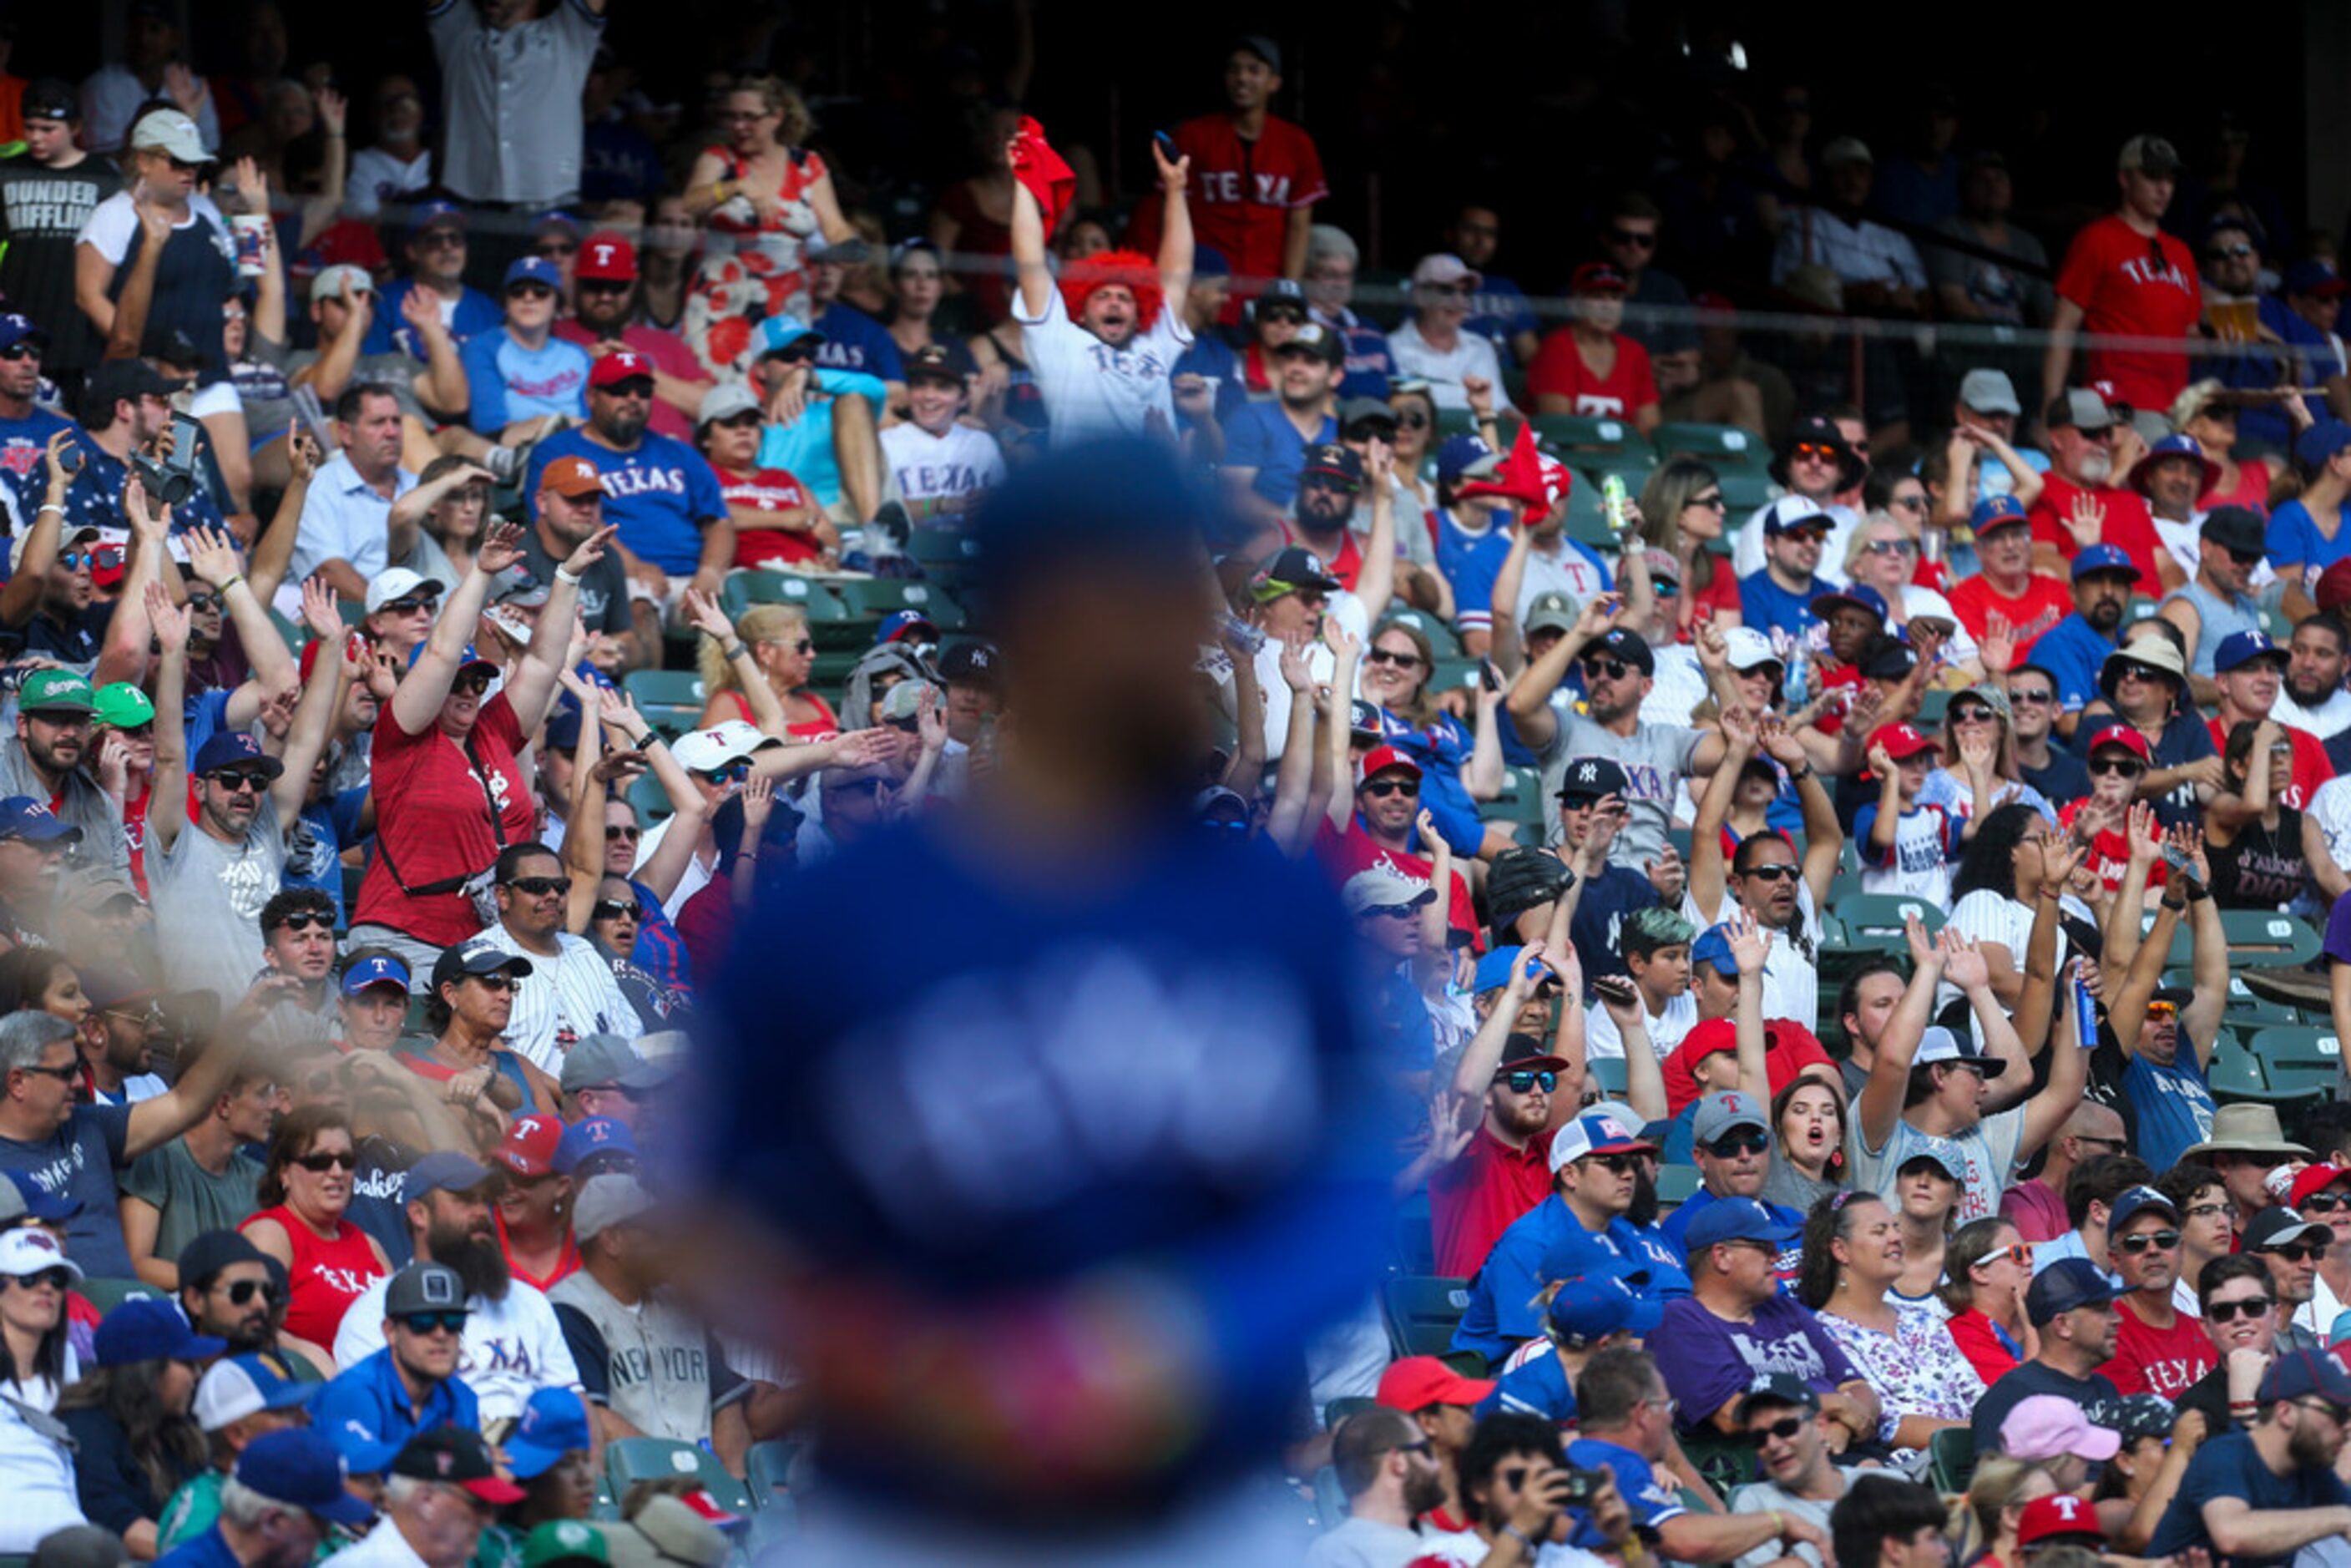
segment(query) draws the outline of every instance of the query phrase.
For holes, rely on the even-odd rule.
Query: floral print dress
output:
[[[1890,1448],[1903,1417],[1913,1416],[1966,1422],[1985,1393],[1985,1385],[1952,1340],[1941,1317],[1925,1305],[1889,1298],[1897,1320],[1892,1335],[1824,1310],[1817,1313],[1818,1322],[1879,1396],[1883,1409],[1880,1437]],[[1910,1463],[1921,1450],[1895,1449],[1896,1465]]]

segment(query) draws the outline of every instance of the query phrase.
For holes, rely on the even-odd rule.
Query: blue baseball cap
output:
[[[553,261],[535,255],[519,257],[510,264],[504,276],[501,291],[510,291],[522,283],[537,283],[552,289],[559,289],[561,281],[560,270]]]
[[[2124,550],[2115,545],[2100,543],[2082,548],[2074,559],[2071,568],[2071,579],[2077,581],[2086,577],[2102,572],[2117,574],[2135,580],[2139,576],[2139,570]]]
[[[2335,455],[2351,445],[2351,424],[2338,420],[2320,420],[2294,441],[2294,455],[2296,461],[2306,467],[2319,467]]]
[[[1779,1246],[1795,1238],[1801,1230],[1779,1220],[1761,1201],[1748,1197],[1720,1197],[1704,1206],[1685,1229],[1685,1252],[1693,1256],[1706,1248],[1729,1242],[1751,1241]]]
[[[2077,1309],[2109,1306],[2121,1292],[2095,1264],[2085,1258],[2064,1258],[2045,1265],[2035,1271],[2026,1292],[2027,1319],[2038,1328],[2062,1313]]]
[[[1437,477],[1443,484],[1457,483],[1479,465],[1496,459],[1498,455],[1483,439],[1474,434],[1462,434],[1448,437],[1440,444],[1437,456]]]
[[[249,1444],[238,1457],[234,1474],[238,1483],[270,1501],[306,1511],[328,1521],[356,1528],[369,1523],[375,1514],[370,1505],[346,1490],[348,1472],[344,1457],[324,1434],[303,1427],[291,1427],[264,1435]]]
[[[2351,288],[2331,262],[2323,258],[2311,258],[2295,264],[2284,272],[2282,281],[2282,293],[2313,295],[2321,298],[2339,298]]]
[[[467,643],[461,649],[458,669],[459,674],[469,668],[479,667],[488,669],[496,673],[499,667],[496,663],[481,656],[474,644]],[[429,640],[412,648],[408,662],[412,670],[429,644]]]
[[[1232,274],[1231,264],[1222,252],[1211,246],[1201,245],[1195,247],[1191,276],[1196,280],[1213,277],[1229,277]]]
[[[360,1417],[350,1416],[328,1427],[294,1429],[313,1431],[326,1437],[350,1475],[378,1476],[385,1474],[401,1449],[402,1443],[382,1441],[377,1431]]]
[[[491,1169],[463,1153],[444,1150],[426,1154],[407,1168],[400,1194],[403,1201],[418,1199],[435,1190],[462,1193],[473,1190],[491,1179]]]
[[[1980,538],[1988,531],[2016,524],[2030,524],[2025,510],[2012,495],[1996,495],[1979,501],[1970,513],[1970,527]]]
[[[584,1160],[601,1155],[625,1155],[633,1158],[640,1153],[627,1124],[608,1117],[589,1117],[566,1128],[554,1157],[553,1167],[558,1174],[571,1175]]]
[[[938,639],[939,630],[935,623],[922,612],[911,609],[902,609],[885,617],[878,626],[874,639],[874,645],[879,646],[901,641],[917,629],[928,632],[931,642]]]
[[[285,1379],[260,1355],[249,1354],[225,1357],[205,1371],[193,1392],[191,1411],[200,1428],[209,1434],[256,1413],[305,1406],[322,1386],[319,1383]]]
[[[2128,1189],[2116,1200],[2110,1210],[2107,1230],[2110,1237],[2119,1233],[2125,1224],[2143,1211],[2150,1209],[2158,1210],[2177,1224],[2180,1218],[2179,1210],[2170,1198],[2151,1186],[2137,1186]]]
[[[553,1468],[570,1451],[588,1449],[592,1446],[587,1409],[580,1395],[569,1387],[544,1387],[533,1392],[519,1419],[502,1445],[515,1478],[528,1480]]]
[[[1727,926],[1719,925],[1710,927],[1700,933],[1692,945],[1690,956],[1692,964],[1711,963],[1724,977],[1736,978],[1738,974],[1737,964],[1729,945]]]
[[[1810,601],[1809,608],[1813,615],[1824,620],[1831,611],[1842,605],[1857,607],[1871,614],[1883,624],[1889,617],[1889,607],[1879,591],[1867,584],[1856,584],[1817,595]]]
[[[51,340],[48,332],[28,318],[19,313],[0,313],[0,350],[13,348],[23,342],[31,341],[46,347]]]
[[[1476,967],[1472,994],[1478,994],[1505,987],[1509,982],[1511,969],[1522,949],[1520,946],[1497,946],[1482,956]],[[1550,976],[1552,971],[1539,960],[1529,967],[1530,980],[1539,981]]]
[[[407,232],[411,240],[436,226],[450,225],[464,228],[466,220],[464,209],[456,204],[446,200],[435,199],[421,203],[412,209],[412,217]]]
[[[228,1347],[225,1339],[196,1334],[173,1301],[153,1298],[137,1298],[121,1302],[99,1322],[92,1341],[96,1365],[112,1366],[159,1359],[205,1360],[220,1354]]]
[[[2315,1395],[2339,1405],[2351,1405],[2351,1373],[2337,1357],[2327,1352],[2304,1349],[2282,1353],[2264,1375],[2257,1390],[2257,1397],[2263,1405]]]
[[[201,778],[231,768],[246,768],[267,779],[275,779],[285,772],[282,760],[263,752],[257,741],[248,733],[241,730],[217,730],[199,749],[189,769],[192,775]]]
[[[576,236],[583,232],[584,226],[579,217],[566,210],[557,208],[540,212],[533,217],[531,227],[534,235],[554,229],[567,229]]]
[[[392,985],[405,993],[411,988],[413,977],[404,964],[395,956],[387,954],[371,956],[346,968],[341,978],[341,991],[348,996],[355,996],[371,988],[381,985]]]
[[[1656,1330],[1662,1319],[1663,1304],[1647,1295],[1648,1274],[1644,1270],[1614,1270],[1562,1279],[1545,1316],[1549,1333],[1573,1350],[1594,1345],[1613,1333],[1628,1332],[1645,1337]]]
[[[2262,631],[2249,630],[2233,633],[2223,639],[2214,652],[2213,667],[2216,674],[2227,673],[2259,659],[2273,659],[2282,668],[2288,661],[2288,652],[2278,645]]]
[[[0,840],[16,839],[37,843],[59,841],[77,841],[83,836],[80,829],[59,820],[46,803],[29,796],[13,796],[0,799]]]
[[[2220,466],[2205,455],[2202,446],[2194,437],[2181,433],[2163,437],[2150,445],[2144,455],[2133,465],[2124,482],[2130,487],[2144,494],[2147,477],[2156,465],[2173,458],[2185,459],[2197,465],[2203,476],[2203,488],[2209,488],[2219,481]]]
[[[790,316],[780,315],[765,318],[758,329],[758,350],[755,359],[767,357],[804,340],[820,345],[828,340],[825,334]]]

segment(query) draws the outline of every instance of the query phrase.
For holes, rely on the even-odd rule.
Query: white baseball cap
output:
[[[84,1278],[84,1270],[66,1256],[60,1244],[44,1229],[20,1228],[0,1234],[0,1275],[24,1279],[60,1266],[77,1281]]]
[[[445,591],[445,584],[405,568],[392,568],[381,573],[371,582],[365,597],[366,612],[372,615],[386,604],[423,591],[437,597]]]
[[[365,268],[346,262],[324,267],[313,277],[308,298],[313,304],[328,298],[341,298],[347,282],[353,293],[373,293],[376,288],[374,278]]]
[[[657,1207],[632,1174],[608,1172],[591,1176],[580,1188],[572,1204],[572,1226],[576,1239],[586,1242],[606,1228],[635,1219]]]
[[[1395,907],[1417,908],[1434,901],[1437,893],[1428,884],[1413,882],[1384,867],[1375,867],[1352,875],[1342,887],[1342,903],[1348,915],[1358,915],[1374,909]]]
[[[1411,279],[1415,285],[1446,285],[1467,282],[1472,289],[1482,287],[1484,280],[1481,274],[1471,268],[1456,255],[1439,253],[1423,256],[1416,266]]]
[[[187,115],[174,110],[157,110],[143,117],[131,137],[131,150],[160,150],[180,162],[199,164],[213,162],[213,156],[204,148],[198,126]]]
[[[739,719],[724,721],[711,727],[692,731],[679,737],[670,749],[677,763],[690,772],[710,772],[752,755],[755,751],[783,744],[747,722]]]
[[[1784,664],[1784,660],[1775,649],[1769,636],[1757,628],[1742,625],[1724,628],[1727,660],[1731,668],[1743,672],[1769,664]]]

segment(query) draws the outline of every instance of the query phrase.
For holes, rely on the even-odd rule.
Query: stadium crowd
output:
[[[1783,95],[1750,160],[1724,145],[1615,196],[1547,298],[1496,271],[1507,214],[1468,203],[1384,294],[1340,226],[1311,128],[1284,119],[1282,44],[1241,37],[1122,212],[1095,156],[992,96],[971,100],[977,172],[885,225],[828,162],[799,89],[752,72],[664,106],[602,41],[609,0],[433,0],[422,9],[438,86],[297,66],[276,5],[222,8],[248,70],[199,77],[178,6],[131,0],[120,55],[83,78],[0,76],[0,1551],[55,1567],[713,1567],[896,1494],[1035,1531],[1043,1500],[1152,1501],[1266,1469],[1291,1553],[1322,1568],[1562,1568],[2341,1563],[2351,1544],[2351,1142],[2338,1050],[2351,1008],[2351,399],[2333,262],[2152,132],[2119,141],[2108,213],[2046,244],[2014,221],[2010,167],[1930,104],[1928,146],[1886,164]],[[1344,1130],[1349,1191],[1311,1245],[1201,1242],[1249,1205],[1309,1197],[1295,1162]],[[781,1206],[788,1314],[759,1300],[757,1249],[712,1254],[695,1170]],[[1104,1238],[1183,1259],[1187,1306],[1096,1283],[1032,1317],[991,1299],[1095,1267]],[[1249,1254],[1305,1281],[1238,1307],[1201,1283]],[[1183,1388],[1198,1344],[1281,1349],[1286,1350]],[[1747,307],[1816,311],[1821,334],[1741,332]],[[967,1286],[987,1303],[947,1327],[906,1301]],[[908,907],[956,932],[934,954],[896,943]],[[1173,838],[1121,837],[1173,795]]]

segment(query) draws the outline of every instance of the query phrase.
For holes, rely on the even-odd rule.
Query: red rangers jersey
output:
[[[1186,197],[1197,244],[1215,248],[1228,259],[1238,280],[1281,277],[1284,238],[1290,210],[1310,207],[1330,193],[1311,136],[1294,123],[1269,115],[1254,142],[1239,136],[1228,114],[1214,114],[1185,121],[1172,133],[1181,151],[1191,159]],[[1137,210],[1129,242],[1146,254],[1155,254],[1160,227],[1158,203],[1144,202]],[[1236,296],[1256,292],[1244,284]]]

